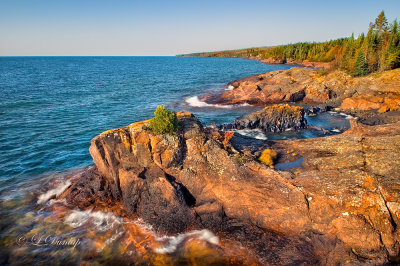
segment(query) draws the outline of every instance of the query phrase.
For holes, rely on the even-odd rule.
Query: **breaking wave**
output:
[[[241,135],[242,135],[253,138],[262,140],[266,140],[268,139],[267,137],[262,130],[258,129],[242,129],[240,130],[232,130],[230,131],[236,132]]]
[[[37,203],[40,204],[44,203],[45,202],[54,197],[56,197],[62,194],[71,184],[70,180],[67,180],[67,181],[63,183],[57,187],[48,191],[45,193],[39,196]]]
[[[163,254],[172,253],[176,251],[178,246],[184,241],[190,238],[195,238],[206,241],[207,242],[213,245],[219,245],[219,239],[215,234],[210,231],[206,229],[202,229],[204,230],[196,230],[174,236],[171,236],[163,237],[156,240],[161,241],[166,241],[166,243],[160,247],[155,248],[154,251],[157,253]]]
[[[234,86],[230,85],[228,86],[227,86],[225,90],[229,91],[234,89]]]
[[[185,101],[187,104],[193,107],[204,107],[223,108],[231,108],[241,106],[250,106],[249,104],[245,103],[246,104],[228,105],[209,104],[207,103],[202,101],[197,97],[199,96],[191,96],[193,97],[186,98]]]
[[[205,102],[201,101],[200,100],[197,95],[192,97],[186,98],[185,101],[188,104],[193,107],[209,107],[226,108],[231,108],[234,106],[230,105],[225,105],[209,104]]]
[[[124,223],[123,219],[111,213],[107,213],[100,211],[95,211],[87,210],[83,211],[77,210],[73,210],[69,215],[65,217],[64,222],[74,228],[79,227],[89,222],[93,223],[95,225],[95,229],[100,232],[104,232],[112,228],[117,225]]]

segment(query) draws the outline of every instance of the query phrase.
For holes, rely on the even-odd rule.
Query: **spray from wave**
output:
[[[225,108],[231,108],[234,106],[230,105],[225,105],[209,104],[205,102],[199,100],[198,96],[194,96],[186,99],[185,100],[186,103],[193,107],[208,107]]]
[[[206,229],[202,229],[204,230],[196,230],[174,236],[170,236],[157,239],[159,241],[166,241],[166,242],[163,246],[155,248],[154,251],[157,253],[163,254],[172,253],[176,251],[178,247],[182,242],[191,238],[196,238],[207,242],[213,245],[219,245],[219,238],[214,234],[210,231]]]
[[[205,229],[199,230],[195,230],[173,236],[166,236],[158,237],[156,233],[153,231],[153,227],[151,225],[147,224],[141,219],[138,219],[133,222],[138,226],[145,232],[153,235],[156,241],[162,243],[162,245],[152,249],[153,251],[160,254],[169,254],[174,252],[178,249],[179,245],[185,241],[192,239],[197,239],[205,241],[213,245],[219,245],[219,239],[214,233],[209,230]]]
[[[229,91],[234,89],[234,86],[230,85],[228,87],[227,86],[225,90]]]
[[[54,197],[56,197],[62,194],[71,184],[70,180],[67,180],[67,181],[63,183],[57,187],[48,191],[45,193],[39,196],[37,203],[40,204],[44,203],[45,202]]]
[[[122,218],[110,213],[106,213],[101,211],[95,211],[87,210],[83,211],[77,210],[73,210],[69,215],[65,217],[64,222],[74,228],[77,228],[89,222],[93,223],[95,225],[95,229],[100,232],[104,232],[123,222]]]
[[[258,129],[243,129],[239,130],[230,130],[237,133],[241,135],[253,138],[262,140],[266,140],[268,139],[267,137],[262,130]]]
[[[193,97],[186,98],[185,101],[187,104],[193,107],[204,107],[223,108],[230,108],[239,107],[250,106],[249,104],[245,103],[246,104],[228,105],[209,104],[207,103],[202,101],[197,97],[199,96],[191,96]]]

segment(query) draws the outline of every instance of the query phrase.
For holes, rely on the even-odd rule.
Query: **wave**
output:
[[[209,107],[226,108],[231,108],[234,106],[230,105],[225,105],[209,104],[205,102],[201,101],[200,100],[197,95],[192,97],[186,98],[185,101],[188,104],[193,107]]]
[[[71,182],[70,180],[66,180],[68,181],[64,182],[57,187],[48,191],[45,193],[39,196],[37,203],[37,204],[41,204],[45,202],[54,197],[56,197],[62,194],[67,188],[71,186]]]
[[[345,119],[349,119],[356,118],[354,116],[343,113],[340,113],[340,115],[345,117]]]
[[[357,119],[356,117],[342,112],[328,111],[328,113],[330,113],[332,115],[339,115],[345,118],[346,119],[353,119],[351,118]]]
[[[241,135],[242,135],[253,138],[262,140],[266,140],[268,139],[264,132],[262,130],[258,129],[244,129],[238,130],[232,129],[234,130],[229,130],[231,131],[239,133]]]
[[[73,210],[69,215],[65,217],[64,222],[74,228],[80,227],[88,222],[90,222],[94,224],[97,231],[103,232],[107,231],[117,225],[124,223],[123,219],[113,214],[100,211],[95,211],[87,210],[83,211],[77,210]]]
[[[154,250],[156,253],[163,254],[171,253],[175,252],[177,248],[181,243],[189,238],[195,238],[206,241],[207,242],[213,245],[219,245],[219,238],[215,234],[210,231],[206,229],[202,229],[204,230],[196,230],[174,236],[170,236],[157,239],[159,241],[166,241],[166,242],[163,246],[155,248]]]
[[[229,91],[234,89],[234,86],[230,85],[224,89],[228,91]]]
[[[198,97],[199,96],[191,96],[193,97],[186,98],[185,101],[187,104],[193,107],[204,107],[223,108],[232,108],[240,106],[242,107],[246,106],[250,106],[250,104],[245,103],[245,104],[227,105],[209,104],[200,100]]]
[[[146,223],[140,218],[134,221],[134,224],[141,228],[144,232],[153,235],[155,239],[155,241],[163,243],[162,246],[157,247],[152,249],[155,252],[161,254],[166,254],[175,252],[178,248],[181,243],[189,239],[195,238],[201,240],[205,241],[213,245],[219,245],[219,238],[214,233],[209,230],[205,229],[199,230],[195,230],[173,236],[165,236],[159,237],[153,230],[152,226]]]

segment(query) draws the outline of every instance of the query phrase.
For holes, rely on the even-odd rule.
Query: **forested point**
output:
[[[268,47],[253,48],[215,52],[189,54],[184,56],[217,57],[241,57],[261,59],[271,59],[274,61],[284,63],[291,61],[301,62],[306,60],[312,62],[331,62],[331,69],[342,69],[354,76],[362,76],[374,72],[388,70],[400,67],[400,33],[398,21],[394,19],[393,23],[389,24],[383,10],[374,21],[370,23],[367,34],[362,33],[356,38],[353,36],[318,43],[314,42],[301,42],[292,44]]]

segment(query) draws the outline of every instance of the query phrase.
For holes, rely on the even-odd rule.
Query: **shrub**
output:
[[[327,74],[328,71],[327,70],[325,67],[323,67],[319,69],[318,72],[319,76],[323,76]]]
[[[229,143],[230,139],[233,137],[234,133],[235,132],[225,132],[224,134],[224,138],[222,142],[225,148]]]
[[[172,111],[170,111],[162,105],[161,105],[156,108],[156,110],[154,113],[155,117],[150,120],[150,122],[149,129],[153,131],[154,132],[161,134],[168,133],[173,133],[177,131],[178,129],[178,121],[176,113]]]
[[[239,163],[243,164],[245,160],[245,155],[243,154],[239,156],[238,155],[237,159]]]
[[[267,165],[271,168],[274,168],[274,162],[277,156],[277,152],[271,149],[265,149],[261,154],[259,158],[259,161]]]

